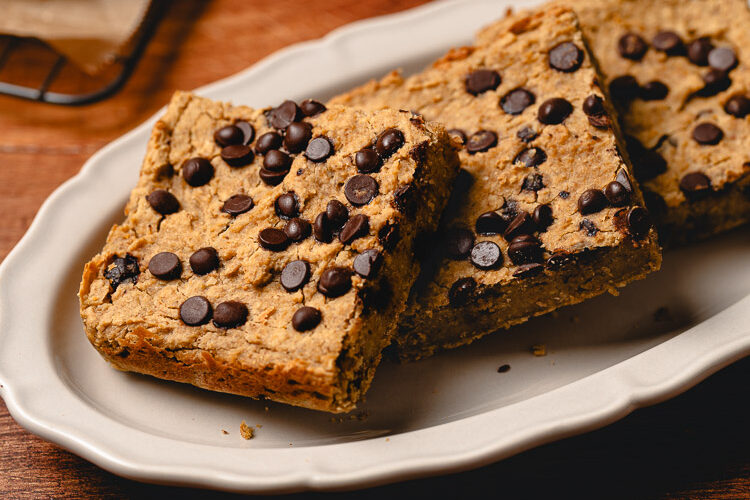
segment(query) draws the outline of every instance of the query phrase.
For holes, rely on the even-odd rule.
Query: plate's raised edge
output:
[[[750,354],[750,332],[742,319],[750,308],[750,296],[707,321],[732,321],[730,315],[738,315],[734,323],[745,330],[731,334],[724,331],[715,332],[710,345],[700,344],[704,349],[699,356],[686,360],[677,355],[695,336],[695,330],[704,330],[701,325],[635,357],[571,384],[510,406],[462,420],[462,426],[498,417],[521,406],[531,411],[557,401],[564,401],[571,415],[564,421],[556,420],[542,421],[506,438],[502,436],[481,446],[459,452],[450,450],[431,455],[390,461],[355,471],[337,472],[316,470],[313,463],[307,470],[295,470],[283,475],[262,478],[245,474],[218,474],[208,478],[206,469],[135,463],[121,452],[106,449],[83,433],[74,434],[59,432],[49,420],[29,413],[18,402],[8,378],[0,365],[0,392],[14,418],[28,430],[62,446],[112,472],[130,478],[158,483],[186,485],[249,492],[285,492],[303,489],[337,489],[367,486],[420,476],[462,470],[492,462],[541,444],[603,426],[620,418],[637,408],[668,399],[694,385],[728,364]],[[336,44],[341,38],[354,37],[362,30],[380,29],[461,5],[465,0],[453,0],[431,4],[407,11],[351,24],[332,32],[323,39],[295,45],[274,54],[246,71],[197,90],[202,94],[213,94],[236,82],[306,51]],[[157,117],[152,118],[91,156],[78,174],[59,187],[43,204],[27,233],[0,266],[0,289],[9,287],[7,276],[13,263],[27,252],[43,220],[53,211],[67,193],[93,175],[95,165],[113,149],[149,128]],[[431,436],[437,440],[456,427],[455,422],[390,437],[392,446],[402,439]],[[641,373],[647,373],[653,358],[663,362],[665,354],[671,364],[667,373],[662,372],[658,380],[640,380]],[[363,445],[359,442],[319,447],[328,450]],[[597,389],[588,393],[596,395],[583,400],[574,396],[588,387]],[[8,306],[0,301],[0,325]],[[383,442],[384,437],[371,440]]]

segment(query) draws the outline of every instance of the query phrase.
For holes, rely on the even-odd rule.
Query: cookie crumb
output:
[[[363,410],[355,413],[349,414],[349,420],[355,420],[362,421],[366,420],[369,416],[369,412],[365,410]]]
[[[530,350],[533,355],[537,357],[541,357],[546,356],[547,352],[546,347],[544,344],[536,344],[538,345],[533,345]]]
[[[505,373],[509,371],[511,367],[510,366],[509,364],[504,364],[499,367],[498,366],[497,372],[500,373]]]
[[[244,420],[243,420],[240,426],[240,433],[243,438],[247,440],[252,439],[254,436],[254,432],[252,427],[248,426]]]
[[[224,429],[221,429],[222,434],[227,435],[230,433]]]

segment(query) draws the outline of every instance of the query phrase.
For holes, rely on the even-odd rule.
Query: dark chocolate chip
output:
[[[459,139],[462,145],[466,143],[467,142],[467,138],[466,134],[463,130],[454,128],[447,131],[448,134]]]
[[[260,168],[259,175],[261,179],[265,184],[273,186],[280,184],[288,173],[290,170],[275,171],[269,170],[265,168]]]
[[[113,291],[117,289],[120,284],[127,282],[136,283],[140,271],[137,258],[127,253],[124,258],[119,256],[114,258],[109,268],[104,271],[105,278],[109,280]]]
[[[519,211],[518,213],[506,229],[503,235],[506,240],[511,241],[518,236],[532,234],[537,229],[533,220],[533,217],[526,211]]]
[[[652,44],[655,49],[666,53],[669,55],[680,55],[684,50],[683,42],[679,35],[672,31],[661,31],[656,34],[652,40]]]
[[[347,208],[344,204],[337,200],[330,200],[326,207],[326,215],[332,229],[336,230],[340,229],[349,218],[349,213]]]
[[[243,167],[253,162],[254,154],[249,146],[239,144],[237,145],[231,145],[224,147],[221,151],[221,157],[229,166],[236,167]]]
[[[194,252],[189,259],[189,263],[193,272],[198,275],[205,275],[219,268],[220,263],[218,253],[216,249],[212,247],[204,247]]]
[[[648,150],[638,157],[632,157],[635,177],[642,182],[653,178],[667,171],[667,165],[666,161],[657,151]]]
[[[375,144],[375,148],[377,152],[384,160],[388,158],[402,147],[405,141],[404,135],[400,130],[393,128],[389,128],[382,132],[378,137]]]
[[[601,190],[595,189],[588,189],[580,196],[577,204],[579,212],[584,215],[596,213],[606,208],[608,201],[605,195]]]
[[[375,249],[368,249],[356,256],[353,262],[353,268],[356,273],[363,278],[368,279],[373,278],[377,273],[382,264],[382,257],[379,251]]]
[[[497,145],[498,137],[496,133],[488,130],[481,130],[472,135],[468,140],[466,144],[466,148],[469,153],[473,154],[487,151]]]
[[[669,94],[669,88],[663,83],[657,80],[647,82],[647,83],[641,86],[639,94],[640,98],[647,101],[658,100],[663,100]]]
[[[565,190],[558,192],[558,196],[562,199],[568,199],[570,195],[571,194],[567,191],[563,191]]]
[[[547,260],[545,265],[548,269],[553,271],[557,271],[561,269],[569,264],[574,262],[574,259],[568,253],[564,252],[556,252],[551,255]]]
[[[218,146],[225,147],[231,145],[242,144],[243,142],[244,136],[241,129],[233,125],[229,125],[218,129],[214,133],[214,140]]]
[[[750,114],[750,99],[746,95],[740,94],[735,94],[728,99],[724,107],[725,112],[738,118],[743,118],[749,114]]]
[[[497,234],[502,234],[508,226],[508,221],[507,221],[497,213],[493,211],[482,213],[477,219],[475,225],[475,229],[478,234],[486,235]]]
[[[163,215],[166,215],[174,213],[178,211],[181,206],[175,196],[169,192],[163,189],[156,189],[146,196],[146,200],[155,211]]]
[[[323,112],[327,109],[323,104],[318,101],[311,99],[306,99],[300,103],[300,108],[306,117],[310,117],[315,116]]]
[[[310,236],[311,232],[311,224],[307,221],[296,216],[287,222],[283,230],[289,239],[295,242],[298,242],[303,240]]]
[[[379,171],[382,165],[382,160],[375,150],[371,148],[365,148],[355,153],[355,165],[360,173],[371,173]]]
[[[523,112],[523,110],[535,103],[535,95],[531,92],[523,88],[518,88],[511,91],[503,97],[500,102],[502,109],[507,113],[513,115],[517,115]]]
[[[378,182],[372,177],[365,174],[358,174],[348,180],[344,187],[344,193],[348,201],[354,205],[359,206],[368,204],[374,197],[378,195]]]
[[[717,126],[711,123],[704,122],[695,127],[692,132],[692,138],[701,145],[715,145],[719,143],[723,137],[723,131]]]
[[[329,243],[333,240],[333,235],[331,225],[325,212],[320,212],[314,221],[313,226],[313,233],[316,240],[322,243]]]
[[[526,176],[523,181],[521,188],[523,190],[536,192],[543,188],[544,188],[543,175],[538,173],[531,173]]]
[[[164,179],[168,179],[173,177],[174,173],[174,166],[168,163],[166,163],[157,168],[155,176],[156,180]]]
[[[287,127],[283,142],[284,148],[291,153],[299,153],[304,151],[312,137],[312,125],[306,122],[294,122]]]
[[[226,200],[221,209],[221,211],[233,216],[235,216],[246,212],[253,208],[254,204],[253,200],[250,196],[242,194],[238,194],[232,196]]]
[[[538,136],[537,132],[530,127],[527,126],[517,131],[516,135],[522,142],[527,143],[531,142]]]
[[[502,254],[499,246],[493,242],[489,241],[483,241],[476,244],[472,249],[470,255],[470,259],[473,265],[480,269],[486,270],[495,268],[501,264],[503,260]]]
[[[726,72],[731,71],[738,63],[735,53],[730,47],[720,47],[719,48],[715,48],[709,52],[707,59],[708,64],[715,69]]]
[[[246,322],[248,314],[248,309],[246,305],[237,301],[225,301],[216,306],[213,316],[213,322],[216,327],[223,328],[232,328],[241,326]]]
[[[679,184],[680,188],[687,199],[691,201],[695,201],[704,198],[711,193],[711,181],[709,177],[702,173],[698,172],[693,172],[682,177]]]
[[[513,163],[522,163],[526,167],[536,167],[547,161],[547,155],[541,148],[535,147],[523,149],[515,158]]]
[[[272,110],[269,115],[269,122],[273,128],[281,130],[285,129],[292,123],[298,121],[302,118],[302,112],[295,102],[288,100]]]
[[[279,150],[271,150],[266,153],[263,162],[263,167],[267,170],[277,172],[288,171],[292,163],[292,158],[287,154]]]
[[[190,326],[197,326],[205,324],[211,319],[213,311],[210,303],[204,296],[192,296],[182,303],[179,310],[181,320],[186,324]]]
[[[572,105],[566,100],[562,98],[554,98],[544,101],[540,106],[538,112],[538,119],[541,123],[550,125],[562,123],[570,114],[573,110]]]
[[[617,46],[619,54],[624,58],[634,60],[638,60],[642,59],[648,49],[648,45],[642,37],[634,33],[628,33],[620,37]]]
[[[501,77],[495,70],[480,69],[472,72],[466,77],[465,84],[466,91],[472,95],[476,96],[487,91],[496,89],[501,84]]]
[[[514,265],[520,265],[535,262],[541,262],[543,253],[540,241],[532,235],[519,235],[510,242],[508,249],[508,255]]]
[[[386,250],[393,250],[398,242],[399,240],[399,225],[388,222],[378,231],[378,238],[381,243]]]
[[[319,136],[310,141],[305,151],[305,156],[311,161],[318,163],[323,162],[334,153],[334,148],[330,140],[324,136]]]
[[[612,206],[619,207],[627,205],[630,199],[630,192],[619,181],[612,181],[605,187],[604,192],[607,199]]]
[[[715,48],[708,37],[702,37],[690,42],[687,48],[687,52],[688,58],[692,63],[700,66],[704,66],[708,65],[708,54]]]
[[[696,92],[696,95],[703,97],[710,97],[726,90],[731,84],[731,80],[725,72],[712,68],[711,67],[702,77],[704,83],[704,87]]]
[[[534,210],[532,214],[532,218],[536,226],[538,231],[543,232],[551,225],[554,220],[552,210],[550,206],[542,204],[544,205],[538,205]]]
[[[648,212],[644,208],[636,206],[629,210],[627,218],[627,228],[632,237],[636,239],[640,239],[647,235],[652,225]]]
[[[270,151],[275,150],[281,147],[283,140],[281,135],[276,132],[267,132],[260,136],[257,141],[255,147],[257,153],[264,155]]]
[[[357,214],[350,218],[343,226],[339,235],[339,239],[343,245],[351,244],[354,240],[367,235],[369,231],[369,216],[362,214]]]
[[[318,326],[322,319],[321,312],[315,308],[307,306],[302,306],[292,315],[292,325],[295,330],[299,332],[302,332],[311,330]]]
[[[451,259],[460,260],[466,258],[469,254],[474,244],[474,235],[470,230],[463,228],[453,228],[446,233],[445,246],[447,254]]]
[[[243,137],[242,144],[247,145],[251,143],[255,137],[255,130],[253,126],[249,123],[244,121],[237,121],[234,126],[242,131]]]
[[[639,95],[640,87],[636,78],[631,75],[623,75],[615,78],[609,83],[609,88],[612,99],[621,103],[626,103],[634,99]]]
[[[288,263],[283,269],[280,276],[280,282],[284,289],[289,292],[294,292],[300,289],[308,282],[310,275],[310,267],[308,262],[304,260],[295,260]]]
[[[411,183],[398,188],[394,193],[393,198],[393,202],[397,209],[402,213],[412,216],[416,208],[415,202],[416,202],[415,196],[416,190]]]
[[[539,263],[530,263],[528,264],[524,264],[518,267],[513,274],[513,276],[521,279],[533,277],[539,275],[543,270],[544,266]]]
[[[283,219],[290,219],[299,215],[299,208],[297,196],[294,192],[286,192],[288,193],[281,194],[275,201],[274,205],[276,214]]]
[[[170,252],[160,252],[153,256],[149,261],[148,268],[153,276],[161,280],[170,280],[179,278],[182,271],[182,267],[178,256]]]
[[[549,51],[549,65],[556,70],[564,72],[574,72],[581,66],[584,56],[583,51],[571,42],[562,42]]]
[[[289,244],[289,239],[283,231],[275,228],[267,228],[260,231],[258,235],[258,241],[263,248],[273,251],[281,251],[287,248]]]
[[[587,116],[594,116],[604,114],[606,111],[604,106],[603,99],[597,95],[593,94],[586,97],[583,103],[582,108],[584,112]]]
[[[351,270],[341,267],[332,267],[323,271],[318,282],[317,287],[318,291],[327,297],[332,298],[338,297],[345,294],[351,287]]]
[[[620,168],[617,172],[616,177],[616,181],[622,185],[630,194],[633,190],[629,175],[626,169]]]
[[[476,288],[476,281],[470,277],[462,278],[455,281],[451,287],[448,293],[449,304],[454,307],[459,307],[466,304],[473,294]]]
[[[191,158],[184,163],[182,167],[182,173],[183,177],[188,184],[193,187],[198,187],[204,185],[210,181],[214,174],[214,167],[207,159],[201,158]]]
[[[585,230],[587,235],[591,237],[595,236],[599,230],[597,226],[596,226],[594,222],[588,219],[583,219],[579,224],[579,230]]]
[[[667,208],[665,200],[658,194],[652,191],[643,188],[643,197],[646,204],[650,212],[655,213],[662,214],[666,212]]]
[[[409,155],[415,162],[418,166],[424,164],[426,160],[429,146],[429,141],[423,141],[418,144],[410,149]]]

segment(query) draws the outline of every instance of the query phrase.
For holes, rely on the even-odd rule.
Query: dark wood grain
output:
[[[0,214],[0,259],[4,257],[23,234],[43,200],[64,181],[73,175],[94,151],[147,118],[166,102],[174,89],[190,89],[241,70],[274,51],[295,42],[318,37],[339,26],[355,20],[402,10],[421,3],[425,0],[318,0],[310,3],[297,0],[218,0],[208,3],[197,0],[182,0],[169,3],[165,17],[130,83],[116,96],[101,103],[78,109],[53,107],[0,97]],[[369,499],[406,495],[415,497],[452,498],[462,497],[551,498],[727,499],[750,498],[750,452],[749,359],[729,367],[684,395],[666,403],[640,411],[607,428],[532,450],[507,460],[473,471],[332,496]],[[0,402],[0,498],[146,498],[176,495],[186,498],[224,497],[210,492],[147,485],[120,478],[26,432],[15,423]],[[26,54],[27,62],[0,71],[1,78],[27,78],[34,75],[28,70],[42,63],[44,54]],[[65,76],[67,85],[74,85],[81,76],[71,69]]]

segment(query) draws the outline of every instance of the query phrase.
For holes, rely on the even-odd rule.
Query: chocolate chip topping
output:
[[[516,135],[522,142],[527,143],[531,142],[538,136],[537,132],[530,127],[527,126],[517,131]]]
[[[127,253],[124,258],[119,256],[114,258],[109,268],[104,271],[105,278],[109,280],[113,291],[117,289],[120,284],[128,281],[135,284],[140,271],[138,264],[138,260],[133,256]]]
[[[506,229],[503,235],[507,241],[511,241],[518,236],[533,233],[536,229],[532,216],[526,211],[519,211],[518,213]]]
[[[546,261],[545,266],[552,271],[556,271],[561,269],[567,265],[574,262],[575,260],[571,255],[566,252],[554,252]]]
[[[573,110],[572,105],[566,100],[562,98],[553,98],[547,100],[540,105],[538,112],[538,120],[542,123],[550,125],[562,123],[569,115]]]
[[[281,135],[276,132],[267,132],[260,136],[257,141],[255,147],[257,153],[264,155],[270,151],[275,150],[281,147],[283,140]]]
[[[214,174],[214,167],[207,159],[201,158],[191,158],[184,163],[182,167],[182,173],[183,177],[188,184],[193,187],[198,187],[204,185],[210,181]]]
[[[647,235],[651,227],[651,221],[647,211],[643,208],[637,206],[630,209],[627,216],[627,228],[632,237],[636,239],[640,239]]]
[[[156,189],[146,196],[146,199],[150,206],[157,212],[163,215],[166,215],[174,213],[178,211],[181,206],[175,196],[169,192],[163,189]]]
[[[612,206],[619,207],[627,205],[630,199],[630,192],[619,181],[612,181],[605,187],[604,192],[607,199]]]
[[[692,132],[692,138],[701,145],[715,145],[719,143],[723,137],[723,132],[719,127],[711,123],[704,122],[695,127]]]
[[[312,137],[312,125],[306,122],[294,122],[287,127],[283,142],[284,148],[288,151],[293,154],[302,152],[307,146]]]
[[[513,115],[517,115],[523,112],[524,109],[535,103],[535,95],[529,91],[523,88],[518,88],[511,91],[502,98],[500,103],[503,110],[507,113]]]
[[[287,237],[294,242],[298,242],[307,238],[311,233],[311,224],[307,221],[298,217],[296,217],[289,220],[286,224],[283,230]]]
[[[204,275],[218,269],[220,263],[218,253],[216,249],[212,247],[205,247],[198,250],[191,255],[189,259],[189,263],[193,272],[198,275]]]
[[[238,194],[232,196],[225,201],[221,209],[221,211],[233,216],[235,216],[246,212],[253,208],[254,204],[253,200],[250,196],[242,194]]]
[[[333,229],[336,230],[340,229],[349,218],[349,213],[347,208],[344,204],[337,200],[331,200],[327,204],[325,213],[330,224]]]
[[[289,244],[289,239],[283,231],[275,228],[267,228],[260,231],[258,235],[258,241],[263,248],[273,251],[281,251],[287,248]]]
[[[652,44],[655,49],[666,53],[669,55],[677,55],[683,52],[684,48],[682,39],[674,31],[661,31],[655,35],[652,41]]]
[[[269,112],[269,122],[273,128],[281,130],[286,129],[292,122],[299,121],[302,117],[302,112],[295,102],[288,100]]]
[[[722,71],[727,72],[733,69],[738,63],[735,53],[731,48],[725,47],[718,47],[720,48],[715,48],[709,52],[707,59],[708,64],[713,68]]]
[[[640,87],[636,78],[631,75],[622,75],[612,79],[609,85],[610,94],[613,99],[621,103],[626,103],[634,99],[639,95]]]
[[[304,260],[295,260],[288,263],[283,269],[280,276],[280,282],[284,289],[289,292],[294,292],[300,289],[308,282],[310,275],[310,267],[308,262]]]
[[[300,103],[300,108],[303,113],[306,117],[310,117],[315,116],[323,112],[327,109],[323,104],[318,101],[311,99],[306,99]]]
[[[599,230],[597,226],[591,220],[587,219],[583,219],[579,224],[579,229],[586,231],[587,236],[593,237],[597,234]]]
[[[329,243],[332,241],[333,237],[331,225],[327,216],[324,211],[316,216],[313,225],[313,233],[316,240],[322,243]]]
[[[579,197],[578,204],[578,209],[581,214],[584,215],[596,213],[604,209],[607,205],[608,201],[605,195],[601,190],[595,189],[588,189]]]
[[[246,145],[238,144],[236,145],[231,145],[224,147],[221,151],[221,157],[229,166],[238,167],[245,166],[253,162],[254,154],[250,147]]]
[[[244,134],[239,128],[233,125],[229,125],[218,129],[214,133],[214,140],[216,144],[222,147],[237,144],[242,144],[244,139]]]
[[[330,298],[335,298],[344,295],[351,287],[351,270],[341,267],[332,267],[323,271],[318,282],[317,287],[318,291]]]
[[[393,128],[389,128],[382,132],[378,137],[375,144],[375,148],[378,154],[384,159],[388,158],[402,147],[405,141],[404,135],[400,130]]]
[[[521,189],[527,191],[531,191],[535,192],[540,190],[540,189],[544,188],[543,175],[538,173],[532,173],[527,175],[524,179],[522,183]]]
[[[452,259],[457,260],[464,259],[470,252],[474,244],[474,235],[470,230],[463,228],[455,228],[448,231],[445,241],[447,255]]]
[[[249,123],[245,121],[237,121],[234,126],[242,131],[243,137],[242,144],[248,145],[252,142],[255,137],[255,130],[253,126]]]
[[[466,304],[473,294],[476,288],[476,281],[470,277],[462,278],[455,281],[449,290],[448,294],[449,304],[454,307],[459,307]]]
[[[344,188],[344,193],[348,201],[354,205],[359,206],[368,204],[374,197],[378,195],[378,182],[372,177],[365,174],[358,174],[348,180]]]
[[[633,190],[632,185],[630,178],[626,169],[620,168],[617,172],[616,177],[616,181],[620,183],[630,194]]]
[[[508,226],[508,221],[507,221],[497,213],[493,211],[482,213],[477,219],[475,225],[475,229],[478,234],[487,235],[498,234],[502,234]]]
[[[313,139],[309,142],[305,151],[305,156],[311,161],[318,163],[323,162],[334,153],[334,148],[329,138],[324,136],[320,136]]]
[[[528,278],[535,276],[539,274],[543,271],[544,266],[539,263],[530,263],[519,266],[513,274],[513,276],[521,279]]]
[[[602,98],[600,96],[592,94],[586,97],[583,103],[582,108],[585,114],[589,116],[593,116],[602,114],[606,112]]]
[[[641,154],[637,155],[631,154],[631,158],[633,162],[634,173],[636,178],[640,181],[645,181],[653,178],[663,173],[667,170],[667,164],[663,157],[658,152],[650,150],[644,150]]]
[[[536,226],[538,231],[543,232],[551,225],[554,220],[553,214],[551,206],[542,204],[544,205],[539,205],[533,210],[532,217],[533,221]]]
[[[148,268],[153,276],[161,280],[172,280],[180,277],[182,271],[182,267],[178,256],[170,252],[160,252],[153,256],[149,261]]]
[[[359,173],[371,173],[379,171],[382,165],[382,161],[380,157],[373,148],[365,148],[355,153],[355,164]]]
[[[502,254],[499,246],[493,242],[489,241],[483,241],[476,244],[472,249],[470,255],[470,259],[473,265],[480,269],[486,270],[495,268],[501,264],[503,260]]]
[[[279,150],[270,150],[265,155],[263,163],[263,167],[268,170],[274,172],[279,172],[288,171],[292,163],[292,158],[287,154]]]
[[[480,69],[472,72],[466,77],[465,84],[466,91],[472,95],[476,96],[487,91],[496,89],[501,84],[501,77],[496,71],[487,69]]]
[[[299,208],[297,196],[294,192],[287,192],[276,198],[274,205],[276,214],[283,219],[287,219],[295,217],[299,215]]]
[[[706,66],[708,63],[708,54],[715,48],[708,37],[701,37],[689,43],[687,50],[688,59],[694,64],[701,66]]]
[[[213,322],[216,327],[223,328],[232,328],[240,326],[246,322],[248,314],[248,309],[246,305],[237,301],[226,301],[219,304],[216,308],[213,315]]]
[[[182,303],[179,310],[181,320],[186,324],[190,326],[198,326],[208,323],[212,316],[212,307],[209,301],[204,296],[192,296]]]
[[[535,262],[540,262],[542,259],[542,250],[541,243],[538,239],[531,235],[519,235],[510,242],[508,249],[508,255],[514,265],[520,265]]]
[[[373,278],[377,273],[382,264],[382,256],[377,249],[368,249],[356,256],[353,262],[353,268],[356,273],[363,278],[368,279]]]
[[[573,42],[562,42],[549,51],[549,63],[551,67],[559,71],[566,72],[574,72],[581,66],[584,56],[583,51],[577,47]]]
[[[746,95],[740,94],[735,94],[728,99],[724,107],[725,112],[738,118],[743,118],[749,114],[750,114],[750,99]]]
[[[339,239],[343,245],[351,244],[354,240],[367,235],[369,231],[369,216],[362,214],[357,214],[350,218],[344,225],[339,235]]]
[[[649,101],[654,100],[663,100],[669,94],[669,88],[663,83],[657,80],[655,80],[646,83],[640,87],[639,95],[641,99]]]
[[[523,149],[515,158],[513,163],[522,163],[526,167],[536,167],[547,161],[547,155],[541,148],[535,147]]]
[[[399,225],[388,221],[378,232],[378,238],[381,243],[386,250],[392,250],[400,239]]]
[[[303,306],[296,311],[292,317],[292,325],[295,330],[299,332],[302,332],[311,330],[318,326],[322,318],[321,312],[315,308],[307,306]]]
[[[711,67],[702,77],[705,86],[694,93],[701,97],[709,97],[724,91],[731,85],[731,81],[727,74],[723,71],[712,68]]]
[[[459,139],[462,145],[466,143],[467,142],[467,138],[466,134],[463,130],[453,128],[455,129],[446,130],[448,134]]]
[[[634,33],[627,33],[618,40],[617,48],[619,53],[622,57],[636,61],[642,59],[648,49],[648,45],[642,37]]]
[[[682,177],[679,184],[680,188],[686,197],[687,198],[692,201],[699,199],[701,199],[711,192],[711,182],[709,177],[702,173],[698,172],[693,172]]]
[[[496,133],[488,130],[481,130],[472,135],[468,140],[466,144],[466,148],[469,153],[473,154],[487,151],[497,145],[498,137]]]
[[[265,168],[260,168],[259,175],[261,179],[265,184],[273,186],[280,184],[288,173],[288,170],[277,171],[269,170]]]

